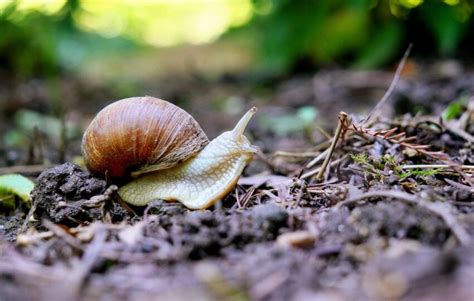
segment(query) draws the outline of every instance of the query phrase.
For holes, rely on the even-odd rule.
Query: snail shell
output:
[[[208,138],[194,118],[184,110],[164,100],[152,97],[146,96],[144,97],[135,97],[119,100],[109,105],[100,111],[85,131],[82,142],[82,150],[88,169],[93,173],[102,175],[106,174],[112,178],[126,176],[133,170],[135,175],[141,173],[170,168],[194,156],[209,143]]]

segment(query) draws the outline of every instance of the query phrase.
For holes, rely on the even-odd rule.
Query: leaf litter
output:
[[[360,123],[352,115],[339,124],[340,132],[333,137],[324,137],[317,145],[302,151],[280,151],[260,153],[254,161],[261,171],[246,174],[232,193],[210,210],[190,211],[178,204],[156,201],[143,208],[128,206],[118,199],[115,186],[93,177],[76,165],[68,163],[44,171],[38,178],[31,196],[32,206],[30,215],[13,212],[4,217],[0,234],[0,293],[5,300],[32,300],[61,299],[65,300],[142,299],[177,300],[396,300],[468,300],[474,298],[470,279],[474,279],[474,222],[472,141],[474,113],[472,99],[465,105],[457,106],[449,121],[427,115],[399,116],[389,119],[377,115],[376,110]]]

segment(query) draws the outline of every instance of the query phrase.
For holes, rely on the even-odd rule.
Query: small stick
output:
[[[321,168],[322,167],[318,167],[313,170],[309,171],[302,175],[301,175],[300,179],[305,179],[311,177],[317,173],[320,172]],[[342,157],[332,162],[330,166],[332,167],[333,166],[340,163],[341,161],[345,160],[348,156],[347,154]]]
[[[400,76],[410,52],[411,52],[412,44],[410,44],[404,54],[395,72],[394,78],[393,79],[388,89],[385,93],[381,99],[377,104],[369,113],[365,119],[360,123],[360,126],[364,126],[368,124],[373,114],[379,110],[385,103],[389,98],[394,89],[398,83]]]
[[[332,138],[330,134],[325,130],[322,127],[318,126],[315,128],[320,131],[320,133],[324,136],[329,140]]]
[[[78,250],[84,250],[84,249],[79,240],[78,240],[64,229],[61,227],[46,219],[42,219],[42,225],[49,229],[52,232],[58,237],[60,238],[68,244]]]
[[[241,203],[241,202],[238,190],[239,190],[239,187],[236,186],[235,188],[235,192],[236,204],[237,204],[239,209],[240,209],[242,208]]]
[[[19,231],[18,234],[22,234],[25,233],[28,227],[28,224],[33,216],[34,213],[36,209],[36,203],[32,202],[31,196],[28,201],[32,204],[30,209],[27,214]]]
[[[280,151],[276,151],[274,154],[274,156],[287,157],[304,158],[309,157],[313,157],[319,155],[319,152],[300,152],[302,153],[294,152]]]
[[[402,165],[401,168],[404,169],[439,169],[452,168],[452,165],[444,164],[420,164],[416,165]],[[474,165],[458,165],[460,166],[455,166],[463,170],[474,170]]]
[[[278,203],[283,202],[285,201],[283,200],[279,197],[274,194],[269,190],[263,190],[262,193]]]
[[[339,112],[339,122],[337,127],[331,144],[329,148],[329,150],[319,172],[316,177],[317,181],[321,181],[323,177],[325,171],[334,151],[338,141],[341,133],[343,130],[346,123],[348,117],[347,113],[343,112]]]
[[[20,234],[17,236],[16,243],[19,246],[27,246],[35,242],[40,241],[44,239],[49,239],[55,236],[54,232],[50,231],[45,231],[47,232],[37,232],[33,234]]]
[[[328,151],[328,147],[329,147],[332,141],[332,137],[329,137],[328,140],[325,141],[319,144],[315,147],[314,148],[315,151],[318,151],[324,149],[322,152],[317,154],[317,156],[308,163],[306,164],[305,168],[310,168],[316,164],[323,159]]]
[[[446,122],[443,124],[446,129],[452,133],[462,138],[471,143],[474,143],[474,136],[470,134],[461,128],[458,128],[451,125],[450,123]]]
[[[328,152],[329,148],[322,152],[318,155],[306,165],[306,168],[310,168],[312,167],[320,161],[324,159]]]
[[[474,188],[471,186],[465,185],[454,181],[447,178],[446,178],[443,180],[452,186],[459,189],[467,191],[474,193]]]
[[[253,195],[256,189],[257,188],[253,187],[254,186],[250,187],[244,195],[241,200],[242,204],[242,207],[245,208]]]

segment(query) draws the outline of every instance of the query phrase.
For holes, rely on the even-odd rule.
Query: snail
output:
[[[82,142],[82,152],[88,169],[92,174],[107,175],[113,179],[131,176],[132,180],[119,188],[118,194],[124,201],[133,205],[142,206],[153,200],[178,201],[190,209],[206,209],[228,194],[235,186],[244,168],[252,159],[253,155],[257,150],[244,135],[244,131],[257,110],[254,106],[242,117],[233,130],[223,133],[210,142],[198,123],[189,113],[167,101],[147,96],[123,99],[110,104],[99,112],[85,131]]]

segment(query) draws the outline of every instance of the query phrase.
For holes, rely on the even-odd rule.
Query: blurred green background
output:
[[[337,94],[340,89],[325,90],[333,81],[325,82],[318,78],[297,80],[300,75],[313,76],[321,70],[341,70],[384,69],[389,71],[382,75],[368,74],[369,80],[357,80],[360,87],[371,86],[383,93],[391,79],[394,67],[410,43],[414,44],[411,59],[417,62],[433,62],[453,59],[465,66],[472,65],[474,47],[473,2],[465,0],[170,0],[0,0],[0,165],[42,163],[49,157],[54,161],[62,161],[80,153],[80,134],[98,109],[114,100],[137,95],[152,95],[167,99],[190,110],[211,137],[229,127],[249,105],[268,106],[259,121],[262,140],[273,135],[311,135],[315,122],[333,124],[338,110],[357,110],[352,103],[363,104],[367,98],[378,99],[380,94],[361,93],[360,99]],[[295,141],[286,141],[286,145],[276,145],[274,149],[294,147]],[[339,107],[333,106],[333,98],[345,101]],[[334,110],[335,114],[327,114],[325,109]],[[344,77],[335,80],[344,85]],[[451,95],[442,97],[449,102]],[[435,90],[433,95],[442,95]],[[405,107],[416,107],[410,103]]]
[[[300,1],[278,0],[107,0],[0,0],[0,70],[14,76],[24,77],[35,76],[48,76],[63,71],[76,71],[92,60],[106,58],[153,49],[164,50],[182,45],[205,45],[224,43],[233,45],[235,54],[224,57],[221,67],[216,61],[211,64],[213,68],[226,68],[259,72],[266,74],[279,74],[302,70],[306,71],[322,66],[336,63],[340,65],[359,68],[381,67],[398,59],[410,41],[415,43],[415,54],[424,56],[467,57],[473,51],[472,36],[473,21],[472,16],[474,5],[468,0],[311,0]],[[160,57],[160,51],[155,51],[155,55]],[[235,62],[224,61],[234,58]]]

